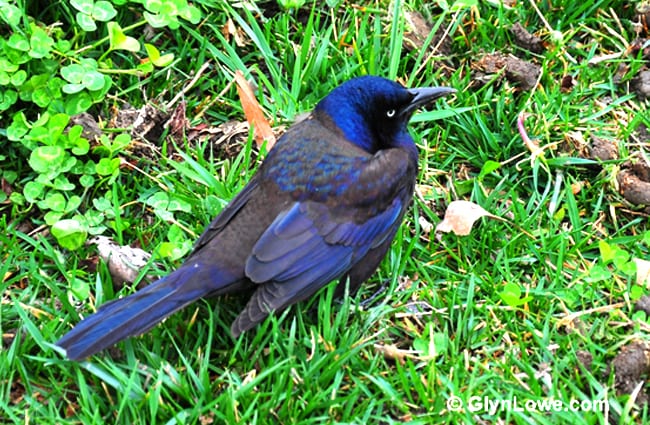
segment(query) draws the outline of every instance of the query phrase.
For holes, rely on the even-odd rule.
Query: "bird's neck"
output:
[[[402,131],[395,136],[394,141],[393,147],[405,150],[409,155],[409,160],[417,165],[418,161],[418,150],[413,139],[410,135],[406,129]]]
[[[338,133],[345,139],[367,152],[373,154],[376,152],[374,136],[366,124],[362,117],[350,110],[345,110],[345,107],[335,113],[330,112],[328,107],[323,107],[320,103],[314,111],[314,117],[325,127],[334,133]]]

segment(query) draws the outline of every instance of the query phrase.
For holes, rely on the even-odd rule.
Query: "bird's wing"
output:
[[[404,180],[408,159],[397,150],[379,152],[358,175],[358,182],[349,182],[339,198],[320,202],[306,200],[295,202],[286,210],[279,214],[256,243],[246,263],[245,274],[254,282],[262,284],[255,293],[239,319],[246,329],[246,323],[256,324],[272,310],[279,310],[308,297],[329,282],[344,274],[371,249],[377,247],[393,234],[406,207],[398,194],[401,190],[412,190]],[[380,167],[388,161],[392,167]],[[390,170],[394,170],[392,177]]]
[[[214,219],[204,231],[194,245],[193,250],[190,256],[196,254],[199,250],[213,239],[230,221],[248,202],[258,186],[258,179],[255,175],[249,182]]]

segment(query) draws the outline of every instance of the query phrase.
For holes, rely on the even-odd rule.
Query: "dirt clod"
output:
[[[590,371],[591,369],[592,364],[593,360],[593,355],[589,352],[584,350],[576,351],[576,355],[577,359],[584,368],[585,370]]]
[[[577,82],[576,80],[573,76],[569,75],[566,75],[562,77],[561,82],[561,90],[566,93],[570,92],[576,86]]]
[[[95,141],[101,136],[102,132],[99,124],[95,118],[91,114],[84,112],[77,115],[72,116],[68,125],[68,129],[69,128],[75,125],[80,125],[82,128],[82,137],[90,141]]]
[[[646,61],[650,61],[650,43],[647,42],[650,40],[643,38],[637,38],[631,42],[627,52],[628,56],[635,58],[639,55],[639,52],[641,52],[641,59]]]
[[[588,154],[590,159],[605,161],[618,159],[619,155],[618,150],[618,146],[614,140],[609,140],[600,138],[592,135],[591,137],[591,141],[588,148]]]
[[[623,347],[611,363],[608,374],[615,373],[614,384],[618,394],[632,394],[640,382],[644,381],[650,371],[650,347],[647,343],[635,342],[627,346]],[[641,406],[648,403],[650,398],[646,391],[642,390],[638,394],[635,401],[637,405]]]
[[[538,65],[521,59],[509,54],[495,53],[484,55],[480,60],[472,64],[472,68],[476,71],[475,80],[481,81],[487,78],[491,78],[490,75],[504,72],[507,80],[517,85],[523,90],[531,90],[536,84],[542,68]]]
[[[620,172],[617,177],[621,193],[625,198],[625,199],[634,204],[641,205],[650,205],[650,183],[643,181],[630,169],[625,169]]]
[[[641,123],[637,128],[634,133],[634,137],[636,137],[640,143],[650,143],[650,130],[647,126],[642,123]]]
[[[620,192],[627,201],[637,205],[650,205],[650,164],[646,163],[643,159],[633,158],[624,164],[617,177]]]
[[[532,34],[525,28],[521,24],[517,22],[509,29],[513,36],[515,44],[520,47],[533,53],[540,54],[544,51],[543,41],[538,37]]]
[[[637,300],[633,308],[637,311],[643,311],[648,316],[650,316],[650,296],[646,295],[644,295]]]
[[[406,11],[405,15],[408,30],[404,35],[404,47],[408,50],[419,50],[423,48],[426,40],[433,29],[421,13],[413,11],[414,12]],[[434,53],[443,55],[447,55],[451,54],[451,38],[445,32],[442,25],[434,35],[428,47]]]
[[[650,98],[650,70],[646,70],[641,72],[630,81],[630,87],[637,95],[641,99],[645,99]]]

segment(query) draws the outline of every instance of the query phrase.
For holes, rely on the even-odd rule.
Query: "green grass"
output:
[[[560,39],[554,40],[538,13],[525,1],[510,9],[491,1],[444,11],[425,1],[375,2],[363,7],[348,1],[333,10],[322,1],[265,18],[235,2],[195,1],[205,15],[198,26],[183,23],[178,30],[156,32],[158,48],[179,58],[168,68],[141,79],[131,75],[118,76],[114,102],[140,105],[148,98],[164,103],[178,93],[206,61],[211,65],[185,97],[188,119],[198,125],[195,115],[211,102],[202,119],[216,126],[229,119],[244,120],[232,77],[238,69],[258,85],[258,98],[275,125],[289,124],[345,79],[368,73],[397,78],[409,86],[446,85],[460,89],[454,98],[416,116],[411,127],[420,148],[419,195],[379,271],[357,295],[343,301],[334,300],[331,288],[267,321],[235,341],[228,329],[244,300],[232,297],[198,302],[147,333],[81,363],[66,361],[51,344],[100,304],[132,290],[113,287],[106,265],[89,270],[92,246],[71,253],[55,244],[36,209],[0,204],[0,268],[2,349],[0,353],[0,420],[9,423],[238,423],[454,423],[606,423],[614,417],[622,423],[647,423],[648,406],[636,406],[628,395],[617,395],[608,367],[621,348],[634,340],[648,341],[646,322],[632,316],[634,279],[609,266],[613,276],[602,280],[593,277],[594,264],[602,264],[599,241],[615,243],[635,258],[648,258],[649,246],[642,240],[649,219],[644,209],[629,205],[616,190],[615,174],[629,155],[649,147],[631,137],[640,125],[650,126],[646,103],[629,92],[629,82],[644,60],[624,55],[589,65],[591,59],[622,51],[635,39],[630,2],[607,0],[588,2],[541,2],[536,6]],[[192,241],[223,205],[243,187],[258,165],[251,137],[246,148],[234,158],[211,157],[206,145],[181,142],[151,159],[123,153],[144,172],[123,172],[108,191],[119,220],[106,232],[117,241],[156,253],[173,228]],[[516,91],[511,83],[496,78],[479,88],[472,86],[472,63],[488,52],[510,52],[542,66],[540,84],[530,92]],[[445,56],[404,49],[405,11],[420,10],[432,25],[451,34],[451,51]],[[437,235],[425,225],[439,223],[450,200],[469,199],[508,222],[480,219],[469,236]],[[493,401],[517,399],[520,406],[542,400],[608,400],[608,413],[565,410],[470,409],[485,397]],[[621,159],[594,168],[574,163],[590,135],[617,140]],[[174,213],[175,224],[158,218],[143,200],[160,189],[191,205],[191,211]],[[515,46],[507,27],[518,21],[548,42],[546,52],[535,56]],[[520,113],[527,113],[526,131],[545,151],[533,161],[515,126]],[[73,20],[71,10],[54,5],[37,17],[47,23]],[[516,283],[528,301],[510,306],[502,294],[507,283]],[[242,46],[222,33],[228,19],[241,32]],[[166,273],[181,262],[157,258],[156,273]],[[91,297],[77,301],[70,288],[81,285],[90,288]],[[568,74],[578,81],[570,92],[560,90],[560,80]],[[452,412],[446,404],[452,396],[460,397],[463,408]],[[362,305],[385,281],[389,285],[379,297]],[[488,160],[501,164],[494,172],[480,173]],[[615,77],[620,64],[630,67],[619,83]],[[586,352],[594,359],[588,368],[578,360]],[[272,7],[272,2],[258,2],[261,9]]]

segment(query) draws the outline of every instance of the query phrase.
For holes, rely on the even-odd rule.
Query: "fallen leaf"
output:
[[[579,181],[571,184],[571,190],[573,194],[573,195],[577,195],[583,189],[585,185],[584,181]]]
[[[268,121],[265,117],[261,107],[257,100],[249,83],[244,76],[242,72],[238,70],[235,74],[235,81],[240,99],[247,121],[253,128],[255,141],[259,148],[266,141],[266,148],[268,152],[273,146],[276,140]]]
[[[457,235],[464,236],[469,234],[475,221],[482,217],[488,217],[499,220],[504,220],[499,217],[493,215],[488,212],[478,205],[468,201],[460,200],[451,202],[447,208],[444,218],[436,227],[436,233],[443,232],[447,233],[452,232]]]
[[[646,285],[646,284],[650,285],[650,261],[637,258],[632,259],[636,265],[636,283],[639,285]]]
[[[418,219],[418,221],[422,230],[425,234],[429,234],[433,228],[433,224],[425,219],[424,217],[420,216]]]
[[[141,268],[145,266],[150,258],[150,254],[141,249],[128,246],[120,246],[111,239],[103,236],[97,236],[88,241],[89,244],[93,244],[97,246],[98,254],[107,264],[114,281],[121,283],[126,282],[133,283],[138,276]]]
[[[240,28],[236,27],[233,21],[229,18],[226,23],[222,28],[222,33],[225,38],[229,43],[233,38],[238,48],[239,47],[245,47],[246,43],[245,42],[245,33]]]

